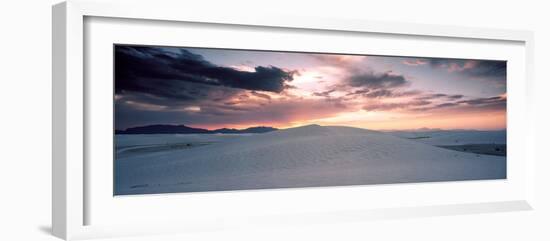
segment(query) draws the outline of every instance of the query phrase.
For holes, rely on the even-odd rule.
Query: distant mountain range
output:
[[[156,125],[151,125],[135,127],[128,128],[125,130],[115,130],[115,134],[214,134],[218,133],[223,134],[233,134],[256,133],[264,133],[273,131],[277,130],[277,128],[260,126],[256,127],[252,127],[244,129],[235,129],[225,128],[210,130],[199,128],[195,128],[183,125],[174,125],[158,124]]]

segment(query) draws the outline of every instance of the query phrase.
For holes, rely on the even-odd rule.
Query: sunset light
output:
[[[149,124],[180,124],[207,129],[224,128],[243,128],[255,126],[268,126],[278,128],[285,128],[311,124],[338,126],[348,126],[380,130],[392,130],[425,128],[493,130],[506,128],[506,61],[395,57],[277,52],[193,48],[147,47],[118,46],[116,50],[117,65],[115,102],[116,106],[116,128],[120,129]]]

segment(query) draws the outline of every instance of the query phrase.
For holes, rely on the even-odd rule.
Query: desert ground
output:
[[[311,125],[257,134],[159,134],[137,135],[115,135],[116,148],[114,195],[215,191],[356,185],[499,179],[506,179],[505,131],[450,131],[381,132],[349,127]]]

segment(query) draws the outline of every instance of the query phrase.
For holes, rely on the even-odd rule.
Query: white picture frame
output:
[[[194,8],[192,3],[173,1],[137,2],[72,0],[53,6],[53,109],[52,226],[54,235],[67,240],[98,237],[194,231],[228,226],[281,225],[293,225],[289,220],[314,223],[327,221],[360,220],[522,210],[532,210],[533,197],[535,158],[532,150],[534,142],[529,95],[532,91],[533,34],[529,31],[489,29],[403,23],[376,22],[344,19],[304,18],[290,16],[209,14]],[[500,182],[474,181],[466,183],[441,183],[421,185],[398,184],[375,187],[341,187],[337,188],[228,192],[194,195],[152,195],[145,197],[114,199],[111,204],[106,204],[110,200],[97,201],[92,188],[95,178],[86,172],[92,167],[89,160],[90,152],[89,126],[91,109],[89,101],[89,86],[85,83],[87,63],[86,34],[102,32],[86,29],[86,19],[110,18],[124,21],[155,22],[150,28],[163,23],[182,23],[223,25],[225,29],[241,27],[252,27],[256,29],[299,30],[303,32],[334,33],[382,34],[400,38],[417,37],[442,40],[475,41],[489,45],[496,42],[517,46],[514,56],[518,56],[516,77],[508,82],[511,93],[508,116],[510,136],[516,137],[509,145],[514,149],[509,157],[515,164],[510,166],[513,178]],[[347,209],[322,204],[310,205],[309,209],[287,211],[291,208],[289,203],[281,202],[281,207],[266,208],[252,205],[235,205],[231,213],[217,210],[217,214],[207,215],[204,220],[189,222],[169,213],[180,204],[195,205],[192,210],[181,208],[182,212],[192,213],[191,218],[205,215],[204,206],[222,202],[235,203],[251,200],[268,202],[282,196],[300,201],[315,197],[322,199],[328,195],[335,195],[352,199],[360,195],[370,195],[383,192],[392,193],[407,191],[426,198],[434,198],[442,189],[463,190],[464,197],[449,197],[436,201],[405,200],[401,202],[386,202],[381,198],[369,208],[362,208],[360,203],[349,204]],[[123,216],[143,206],[157,203],[165,209],[138,213],[148,219],[133,223]],[[491,198],[476,197],[474,193],[481,193],[487,190],[496,190]],[[99,222],[90,222],[90,215],[102,217]],[[297,207],[306,207],[307,203],[298,201]],[[103,203],[90,209],[90,202]],[[108,217],[121,222],[107,223]],[[163,212],[162,218],[156,216],[155,212]],[[259,217],[252,214],[262,212]],[[112,90],[99,87],[108,92]]]

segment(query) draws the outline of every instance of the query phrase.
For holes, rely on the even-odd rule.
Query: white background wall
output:
[[[537,190],[536,210],[528,212],[486,214],[338,224],[310,226],[306,224],[282,230],[237,230],[164,237],[125,238],[116,240],[207,240],[337,240],[458,240],[550,240],[550,189],[546,184],[550,184],[550,158],[544,156],[546,136],[550,135],[550,110],[547,92],[550,86],[546,73],[549,69],[550,61],[546,55],[550,53],[550,8],[545,1],[524,0],[510,2],[495,0],[430,1],[426,0],[328,1],[307,1],[287,0],[265,1],[203,1],[203,5],[237,14],[252,11],[274,12],[302,16],[323,16],[394,21],[500,28],[526,29],[535,31],[536,97],[538,143]],[[0,17],[0,84],[0,183],[0,240],[57,240],[49,234],[51,197],[51,73],[50,69],[51,35],[51,4],[59,2],[48,0],[3,1]]]

